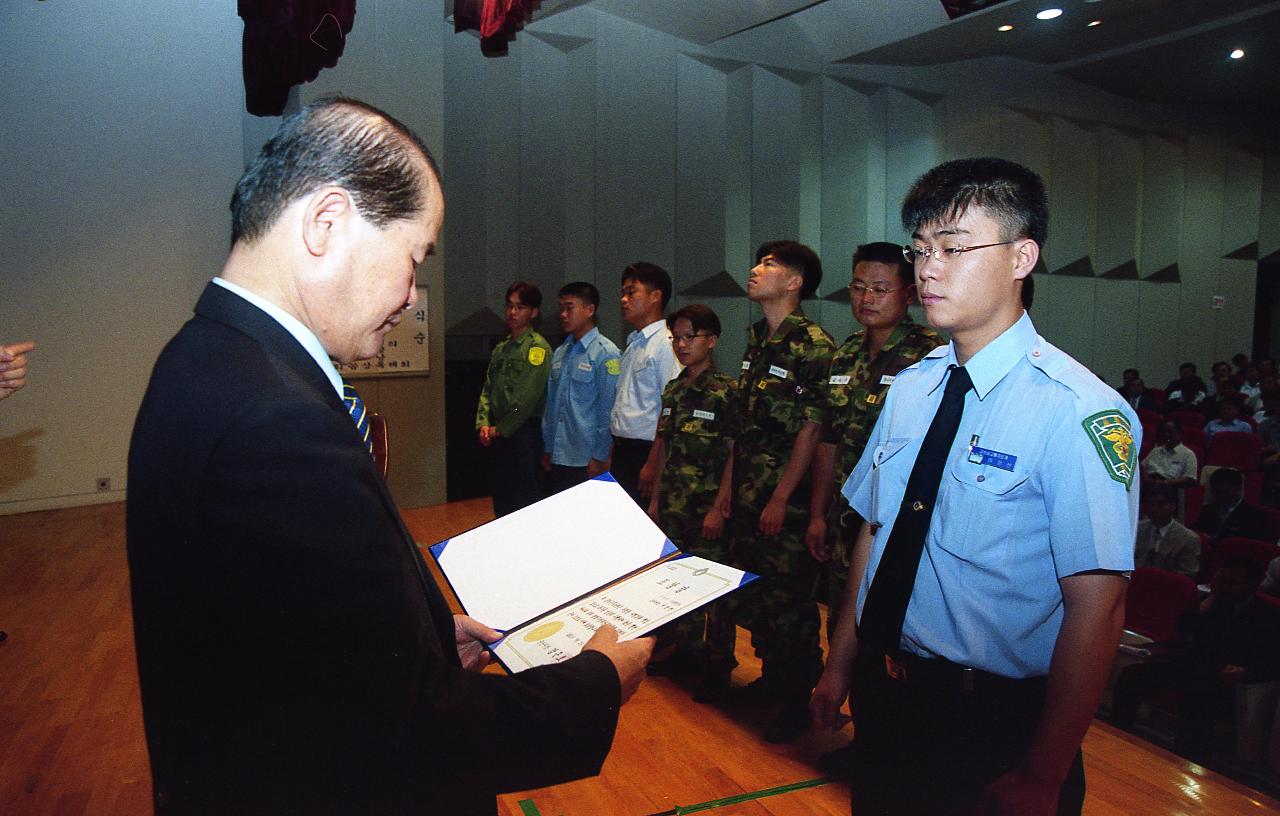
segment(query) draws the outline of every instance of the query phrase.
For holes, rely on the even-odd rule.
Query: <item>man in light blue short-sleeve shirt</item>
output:
[[[1107,680],[1121,630],[1138,510],[1136,475],[1141,426],[1124,399],[1069,356],[1038,336],[1020,297],[1046,236],[1047,204],[1043,182],[1032,171],[1002,159],[966,159],[943,164],[918,179],[903,204],[903,224],[914,236],[903,252],[914,263],[917,288],[929,322],[952,339],[897,375],[865,451],[842,492],[867,523],[855,545],[844,605],[858,614],[841,618],[811,708],[817,726],[832,727],[847,696],[856,728],[850,759],[852,811],[857,814],[1080,814],[1085,790],[1080,746]],[[944,414],[954,418],[959,401],[958,429],[947,448]],[[936,482],[936,498],[919,486]],[[943,442],[925,447],[926,434]]]

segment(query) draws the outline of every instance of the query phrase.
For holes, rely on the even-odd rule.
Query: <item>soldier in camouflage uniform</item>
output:
[[[761,575],[762,579],[732,597],[737,621],[751,631],[753,645],[762,661],[762,676],[750,686],[734,694],[740,698],[782,702],[780,711],[764,732],[767,742],[788,742],[800,736],[808,727],[807,697],[822,669],[818,614],[814,596],[818,565],[806,550],[805,539],[810,503],[808,474],[826,412],[822,392],[834,344],[827,332],[804,315],[799,302],[815,292],[821,279],[821,263],[811,249],[789,240],[763,244],[747,284],[748,297],[761,305],[765,317],[752,326],[738,384],[732,460],[733,504],[730,518],[734,565]]]
[[[540,290],[533,284],[517,281],[508,288],[504,313],[510,336],[494,347],[479,400],[475,423],[481,445],[490,449],[489,476],[495,515],[502,516],[535,502],[545,495],[541,465],[542,445],[540,421],[544,409],[551,355],[549,343],[531,326],[539,315],[542,298]]]
[[[683,552],[722,562],[728,561],[728,546],[722,535],[725,519],[719,507],[728,501],[732,486],[721,481],[729,453],[726,431],[732,415],[734,380],[712,367],[711,355],[722,329],[716,312],[701,304],[692,304],[673,313],[667,320],[675,355],[685,370],[665,387],[656,438],[646,466],[661,474],[649,505],[649,514]],[[656,667],[670,666],[670,672],[701,666],[705,674],[693,697],[701,703],[718,699],[729,686],[729,675],[736,663],[734,656],[736,633],[734,622],[723,603],[715,603],[672,624],[669,634],[677,645],[676,655]]]
[[[874,425],[895,375],[944,342],[935,330],[911,321],[907,307],[915,301],[914,270],[902,255],[902,247],[886,242],[875,242],[859,246],[853,256],[852,281],[849,287],[853,316],[864,327],[852,334],[835,352],[824,390],[828,408],[822,442],[815,456],[813,500],[806,542],[813,557],[828,564],[828,633],[834,632],[849,570],[850,553],[862,521],[839,492],[863,452],[867,437]]]

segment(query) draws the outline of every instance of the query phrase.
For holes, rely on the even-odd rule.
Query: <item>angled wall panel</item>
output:
[[[1223,293],[1220,287],[1223,201],[1226,172],[1226,155],[1224,149],[1212,140],[1194,136],[1188,139],[1184,181],[1184,194],[1179,262],[1182,330],[1175,336],[1180,361],[1191,361],[1206,372],[1211,362],[1222,357],[1222,348],[1219,344],[1219,330],[1224,310],[1212,309],[1213,297]]]
[[[1096,131],[1058,117],[1050,119],[1049,237],[1046,249],[1050,269],[1057,270],[1091,256],[1094,248],[1099,151]],[[1091,278],[1039,274],[1036,284],[1033,318],[1042,335],[1087,365],[1094,354],[1094,312],[1096,291],[1100,283]]]
[[[756,66],[753,70],[752,99],[752,200],[751,235],[753,244],[779,239],[797,239],[800,231],[800,177],[804,119],[800,85],[771,71]]]
[[[1139,267],[1144,278],[1179,261],[1186,148],[1184,143],[1150,135],[1143,142],[1144,152]],[[1179,286],[1148,283],[1139,287],[1139,299],[1136,305],[1137,344],[1134,361],[1141,370],[1153,373],[1176,371],[1179,362],[1177,346],[1168,339],[1177,336],[1181,327]],[[1152,387],[1161,387],[1163,383],[1152,382]]]
[[[936,131],[934,105],[893,88],[882,91],[886,106],[886,153],[884,239],[896,243],[905,243],[910,236],[901,227],[900,210],[903,198],[914,182],[924,173],[939,163],[940,140]]]
[[[1093,260],[1095,269],[1101,276],[1136,262],[1138,229],[1140,218],[1143,157],[1141,140],[1133,135],[1104,126],[1099,131],[1099,171],[1096,244]],[[1139,283],[1135,280],[1107,280],[1098,281],[1095,293],[1093,332],[1096,339],[1091,357],[1083,362],[1102,375],[1114,379],[1117,375],[1109,372],[1120,371],[1134,363],[1137,346],[1136,308]]]
[[[611,16],[599,14],[595,136],[595,282],[601,293],[600,330],[620,344],[630,330],[622,324],[617,305],[620,273],[628,264],[643,259],[671,269],[675,258],[676,55],[674,39],[668,35]]]
[[[725,267],[725,240],[726,184],[728,156],[728,78],[725,72],[686,55],[677,58],[677,122],[676,241],[675,286],[678,290],[708,278]],[[685,299],[677,297],[678,305],[683,305]]]

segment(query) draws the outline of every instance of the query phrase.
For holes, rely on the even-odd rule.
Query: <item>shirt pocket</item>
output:
[[[905,482],[910,469],[890,467],[887,472],[883,466],[889,463],[912,441],[908,438],[890,439],[876,447],[872,452],[871,494],[870,501],[870,522],[875,525],[882,525],[884,521],[881,505],[881,498],[890,485],[884,483],[885,479],[895,478],[898,486],[898,495],[905,489]]]
[[[1020,468],[1010,471],[990,465],[971,463],[965,455],[961,455],[948,469],[942,478],[959,494],[948,497],[945,509],[952,511],[940,520],[935,514],[933,524],[942,523],[937,545],[963,560],[985,562],[998,557],[996,551],[1005,549],[1008,543],[1000,533],[993,534],[994,528],[1017,529],[1018,510],[1024,506],[1025,487],[1031,472]]]

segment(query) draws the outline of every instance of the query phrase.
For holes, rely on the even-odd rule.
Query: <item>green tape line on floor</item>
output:
[[[683,816],[726,806],[788,793],[802,789],[821,786],[833,780],[823,777],[721,798],[691,805],[678,806],[674,809],[650,816]]]

